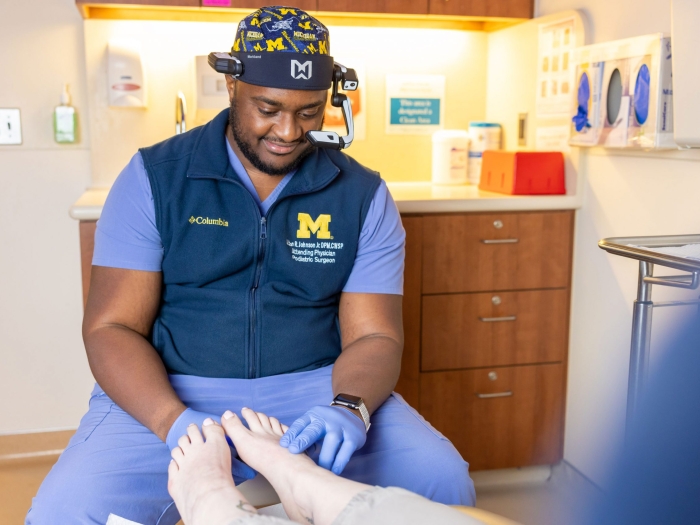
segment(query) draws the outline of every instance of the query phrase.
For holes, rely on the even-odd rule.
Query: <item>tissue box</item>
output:
[[[533,195],[566,194],[565,184],[564,157],[561,152],[514,152],[491,150],[486,150],[483,156],[479,189],[489,191],[515,195]]]

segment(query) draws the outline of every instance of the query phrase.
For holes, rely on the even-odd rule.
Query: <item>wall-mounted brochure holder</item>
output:
[[[677,148],[673,138],[673,98],[671,70],[671,39],[660,34],[649,35],[578,48],[573,55],[576,68],[576,86],[573,99],[570,144],[577,146],[594,146],[647,149]]]

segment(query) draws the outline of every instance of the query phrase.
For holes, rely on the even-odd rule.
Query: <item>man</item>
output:
[[[240,23],[231,55],[244,61],[243,74],[225,77],[232,106],[206,125],[138,152],[115,182],[98,223],[91,285],[83,329],[88,360],[98,385],[78,431],[40,489],[26,523],[102,523],[123,519],[142,524],[175,523],[179,518],[165,487],[170,453],[188,426],[246,406],[271,414],[291,427],[280,443],[294,453],[312,450],[320,466],[366,484],[404,487],[441,502],[473,504],[473,487],[465,464],[453,446],[392,391],[399,374],[403,339],[401,313],[404,234],[396,208],[381,178],[342,153],[311,147],[305,133],[321,129],[332,70],[327,70],[329,37],[325,26],[299,9],[275,6],[256,11]],[[237,483],[255,476],[251,468],[234,458],[232,468]],[[313,63],[302,74],[289,69],[290,61]]]

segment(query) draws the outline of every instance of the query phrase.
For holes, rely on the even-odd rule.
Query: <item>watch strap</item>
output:
[[[359,397],[357,402],[348,400],[347,395],[339,394],[330,405],[333,406],[342,406],[349,409],[358,411],[365,425],[366,431],[368,431],[371,425],[370,416],[363,399]],[[357,396],[351,396],[354,398]]]

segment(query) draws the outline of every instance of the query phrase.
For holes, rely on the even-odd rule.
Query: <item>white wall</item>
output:
[[[613,443],[618,441],[624,420],[627,382],[632,305],[635,297],[637,264],[633,261],[608,255],[597,247],[597,242],[603,237],[697,233],[700,229],[700,152],[636,153],[616,153],[601,149],[582,151],[578,166],[585,179],[585,198],[583,208],[577,215],[565,449],[565,458],[594,481],[604,486],[607,460]],[[588,20],[588,43],[596,43],[657,32],[671,33],[671,0],[539,0],[539,16],[570,9],[580,9]],[[672,330],[682,312],[677,309],[661,309],[654,313],[652,348],[653,359],[659,359],[653,345]],[[678,298],[690,295],[681,291],[656,288],[653,299]]]
[[[82,22],[72,0],[37,0],[30,2],[0,0],[0,48],[2,52],[0,82],[0,107],[19,107],[21,111],[24,143],[20,146],[0,146],[0,400],[0,434],[76,426],[85,410],[92,381],[85,357],[80,333],[82,306],[77,222],[68,217],[68,209],[90,183],[88,129],[82,128],[82,141],[76,145],[58,145],[53,141],[52,110],[58,104],[63,82],[70,83],[74,103],[81,115],[81,125],[87,124]]]

